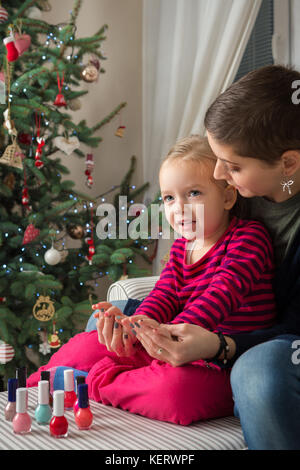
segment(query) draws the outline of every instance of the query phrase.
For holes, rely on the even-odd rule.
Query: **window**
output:
[[[251,71],[266,65],[270,65],[274,63],[272,51],[272,41],[274,30],[274,0],[263,0],[252,32],[250,37],[242,60],[234,81],[238,81],[237,80]]]

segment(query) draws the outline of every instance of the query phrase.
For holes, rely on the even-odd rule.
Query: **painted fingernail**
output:
[[[128,334],[125,334],[123,335],[124,339],[128,339]]]
[[[117,322],[114,323],[114,327],[116,330],[119,326],[119,323]]]
[[[135,328],[135,325],[132,323],[130,323],[131,328]]]
[[[136,337],[137,334],[135,330],[132,330],[132,332]]]
[[[121,319],[121,316],[116,316],[116,319]]]
[[[140,327],[140,326],[136,321],[135,324],[139,329]]]

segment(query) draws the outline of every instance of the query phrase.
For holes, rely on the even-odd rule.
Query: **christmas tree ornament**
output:
[[[42,18],[42,14],[40,9],[36,7],[31,7],[27,9],[26,12],[27,17],[32,19],[41,20]]]
[[[9,135],[17,136],[17,132],[14,123],[15,122],[11,120],[10,115],[10,110],[8,107],[4,112],[3,114],[4,118],[4,122],[3,126],[8,130]]]
[[[99,71],[96,66],[90,62],[86,65],[85,65],[81,73],[82,79],[86,82],[90,83],[95,82],[98,80],[99,75]]]
[[[35,155],[35,166],[40,169],[44,166],[44,164],[41,159],[42,155],[42,150],[45,144],[45,142],[44,138],[40,137],[37,137],[37,142],[38,144]]]
[[[23,169],[22,156],[23,154],[20,148],[17,144],[17,142],[16,138],[14,138],[12,144],[7,146],[3,154],[0,158],[0,164],[2,164],[13,167],[19,169]]]
[[[14,358],[15,354],[14,348],[10,345],[4,342],[5,341],[0,341],[0,364],[5,364],[9,362]]]
[[[51,350],[51,349],[48,343],[48,338],[47,331],[44,329],[43,331],[39,333],[42,340],[42,343],[39,344],[39,352],[45,356],[45,355],[50,354]]]
[[[36,239],[40,234],[40,230],[36,228],[33,224],[29,224],[25,230],[22,245],[24,245],[30,243]]]
[[[91,175],[92,172],[94,168],[94,159],[93,154],[87,154],[86,157],[85,163],[86,167],[85,174],[87,176],[86,185],[90,188],[92,187],[93,183],[93,178]]]
[[[18,139],[19,143],[25,146],[30,146],[32,142],[32,136],[30,134],[26,133],[19,133],[18,135]]]
[[[22,191],[22,205],[23,205],[28,208],[29,203],[29,199],[28,188],[26,187],[24,187]]]
[[[41,128],[41,115],[38,116],[36,112],[35,115],[36,124],[37,132],[37,136],[36,140],[38,145],[35,154],[35,166],[39,169],[41,169],[44,165],[44,164],[41,159],[42,155],[43,148],[45,144],[45,140],[44,138],[40,136]]]
[[[95,248],[93,238],[88,238],[87,237],[86,242],[88,245],[88,256],[87,254],[86,258],[89,262],[90,266],[92,264],[92,260],[95,253]]]
[[[14,36],[14,41],[15,47],[17,50],[20,57],[24,52],[28,50],[31,44],[31,39],[30,35],[26,34],[19,33],[15,33]]]
[[[32,311],[34,318],[35,318],[39,321],[43,322],[47,322],[52,319],[55,313],[55,310],[54,303],[50,298],[49,296],[42,296],[40,295],[34,306]]]
[[[60,347],[61,346],[61,342],[58,336],[58,332],[55,327],[56,324],[53,320],[53,330],[52,334],[49,335],[48,343],[50,347],[51,348],[56,349]]]
[[[62,93],[62,89],[64,81],[64,72],[62,80],[60,80],[59,73],[57,73],[57,79],[59,92],[53,104],[59,107],[66,107],[67,105],[63,94]]]
[[[68,102],[68,106],[72,111],[76,111],[80,109],[81,109],[82,106],[81,103],[80,99],[76,98],[76,99],[71,100]]]
[[[49,2],[47,1],[49,0],[37,0],[37,2],[36,2],[41,10],[44,11],[48,12],[51,11],[52,8]]]
[[[57,264],[61,261],[61,257],[60,252],[53,247],[53,244],[52,247],[48,250],[46,252],[44,256],[45,262],[50,265],[53,266]]]
[[[124,126],[119,126],[116,132],[115,131],[115,135],[121,138],[124,136],[124,130],[127,128]]]
[[[3,42],[6,47],[7,51],[7,55],[6,55],[8,63],[9,62],[13,62],[17,60],[19,56],[19,53],[17,49],[16,49],[14,36],[12,35],[9,36],[5,38],[4,38]]]
[[[0,24],[1,24],[5,23],[8,19],[8,14],[7,10],[3,7],[0,7]]]
[[[6,104],[6,89],[5,76],[3,72],[0,72],[0,104]]]
[[[62,150],[62,151],[68,155],[72,154],[74,150],[78,149],[80,147],[80,143],[77,137],[76,136],[68,137],[66,138],[62,136],[59,136],[54,139],[54,143],[58,149]]]

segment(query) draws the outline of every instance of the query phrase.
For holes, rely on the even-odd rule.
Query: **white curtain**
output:
[[[158,175],[161,159],[178,138],[194,133],[204,134],[203,122],[206,111],[215,98],[232,83],[240,63],[259,10],[262,0],[143,0],[143,162],[144,180],[150,182],[151,187],[146,196],[145,203],[151,202],[159,189]],[[160,260],[170,248],[170,243],[162,239],[159,243],[159,249],[153,268],[153,274],[159,274],[161,267]]]

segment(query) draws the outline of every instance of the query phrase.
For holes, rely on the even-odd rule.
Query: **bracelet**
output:
[[[222,360],[223,364],[225,364],[228,362],[227,358],[227,354],[229,351],[229,347],[224,336],[221,332],[217,332],[220,342],[220,345],[217,353],[210,361],[212,362],[220,359],[218,359],[222,352],[224,352],[224,357]]]

